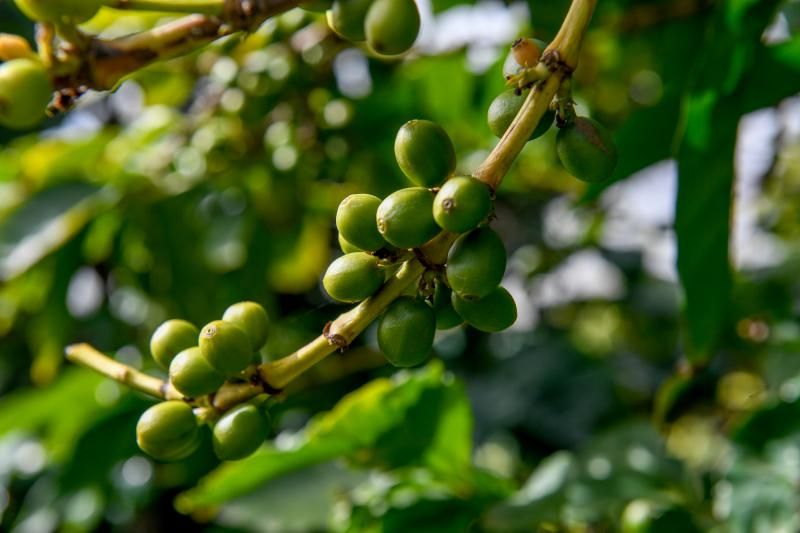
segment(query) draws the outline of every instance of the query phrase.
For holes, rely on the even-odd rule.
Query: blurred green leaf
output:
[[[742,106],[745,111],[750,111],[765,107],[773,106],[782,99],[795,95],[800,91],[800,37],[796,37],[788,41],[776,45],[759,47],[754,63],[757,67],[757,75],[748,78],[744,83],[742,89]]]

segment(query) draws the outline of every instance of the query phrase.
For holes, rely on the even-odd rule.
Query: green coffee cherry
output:
[[[503,76],[506,79],[517,74],[525,67],[519,62],[519,58],[524,58],[528,68],[534,66],[531,62],[539,59],[539,55],[544,52],[549,44],[539,39],[525,38],[520,40],[519,44],[515,42],[516,46],[516,51],[513,45],[503,63]],[[529,46],[534,44],[539,54],[534,57],[533,50],[533,46]],[[525,53],[526,50],[531,50],[531,53]]]
[[[490,128],[496,137],[501,138],[521,109],[527,96],[527,92],[517,95],[514,89],[503,92],[496,97],[490,105],[487,116],[487,120]],[[535,139],[546,133],[553,123],[556,115],[555,111],[547,110],[532,133],[529,140]]]
[[[246,333],[251,343],[252,351],[258,351],[263,347],[268,337],[269,325],[269,319],[265,310],[260,304],[250,301],[246,301],[233,304],[226,309],[223,315],[222,319],[237,326]]]
[[[402,126],[397,134],[394,147],[396,160],[404,174],[414,183],[420,186],[431,188],[439,185],[454,172],[456,164],[455,151],[451,140],[443,128],[434,122],[423,120],[411,120]]]
[[[267,435],[268,429],[266,420],[256,407],[250,404],[244,404],[236,407],[222,416],[214,426],[212,434],[213,449],[218,458],[222,460],[237,460],[247,457],[257,450],[264,441]]]
[[[367,13],[365,21],[365,33],[367,42],[374,52],[385,55],[395,55],[403,53],[412,47],[420,30],[420,17],[418,9],[414,0],[375,0]]]
[[[453,292],[452,299],[453,307],[468,324],[476,329],[486,332],[498,332],[510,327],[516,321],[517,315],[516,305],[510,293],[504,287],[496,287],[493,291],[482,298],[475,300],[463,299]]]
[[[452,292],[450,288],[446,286],[443,282],[437,281],[434,295],[432,305],[436,318],[436,329],[445,330],[453,328],[460,325],[464,322],[463,318],[453,308],[451,299]]]
[[[378,197],[368,194],[353,194],[346,197],[339,205],[336,215],[336,225],[341,236],[349,243],[361,250],[373,252],[386,246],[386,242],[378,231],[376,224],[376,214],[381,201]]]
[[[379,259],[363,252],[356,252],[339,257],[330,264],[323,278],[323,285],[327,293],[335,300],[348,303],[358,302],[374,294],[382,285],[384,281],[384,272],[379,266]]]
[[[253,351],[251,342],[246,332],[236,325],[230,322],[222,320],[216,320],[204,326],[199,336],[199,346],[203,356],[209,364],[218,372],[226,376],[235,376],[245,369],[252,360]]]
[[[414,187],[397,190],[382,201],[378,209],[376,217],[377,227],[384,239],[394,246],[405,249],[418,247],[430,240],[440,232],[439,227],[433,217],[433,207],[434,195],[427,189],[420,187]]]
[[[22,58],[11,60],[0,64],[0,125],[10,128],[21,129],[32,127],[45,117],[45,110],[51,99],[53,90],[47,71],[38,60]]]
[[[333,31],[341,37],[353,42],[364,41],[366,37],[364,28],[366,15],[374,0],[334,0],[332,6],[326,13],[328,25]]]
[[[156,459],[164,461],[175,461],[185,458],[193,452],[199,444],[199,431],[197,421],[190,405],[181,401],[165,401],[152,406],[143,413],[137,422],[136,431],[137,443],[141,450]]]
[[[432,347],[436,328],[436,320],[433,310],[421,300],[405,296],[397,299],[388,307],[380,319],[377,331],[378,342],[381,350],[391,364],[398,367],[409,367],[419,365],[427,359]]]
[[[188,397],[193,398],[209,394],[217,390],[225,381],[224,376],[211,367],[203,356],[199,347],[191,347],[180,352],[172,361],[169,367],[169,379],[173,386],[182,394]]]
[[[338,236],[338,242],[341,250],[344,254],[348,254],[363,251],[348,241],[340,234]]]
[[[491,211],[492,205],[491,195],[487,186],[481,181],[471,177],[455,177],[450,179],[444,184],[436,195],[433,207],[433,215],[435,220],[440,227],[451,232],[462,233],[474,229],[481,222],[487,218]]]
[[[153,333],[150,340],[150,351],[155,361],[164,368],[169,368],[171,362],[178,353],[186,349],[197,345],[197,340],[199,333],[197,327],[185,320],[171,319],[161,324]]]
[[[92,18],[105,2],[102,0],[61,0],[57,1],[49,0],[15,0],[16,5],[26,16],[35,21],[58,23],[80,23]]]
[[[617,162],[617,152],[611,135],[606,128],[594,120],[584,117],[577,117],[573,123],[561,128],[558,134],[556,147],[559,158],[566,170],[575,177],[584,181],[593,182],[604,181],[612,175]]]
[[[488,227],[481,227],[459,237],[449,251],[446,268],[447,281],[452,290],[463,298],[470,299],[482,298],[494,290],[501,281],[505,271],[506,263],[506,254],[504,246],[498,235]]]
[[[299,7],[305,10],[313,12],[324,12],[332,7],[332,0],[308,0],[299,4]]]

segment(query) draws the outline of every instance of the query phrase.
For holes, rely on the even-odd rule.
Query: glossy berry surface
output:
[[[506,79],[517,74],[524,68],[534,67],[536,63],[530,64],[534,57],[537,61],[549,44],[541,40],[530,38],[525,38],[517,41],[513,44],[506,57],[503,64],[503,76]],[[533,54],[533,49],[534,45],[539,52],[538,56]],[[521,59],[525,64],[520,64]]]
[[[575,177],[588,182],[598,182],[603,181],[611,177],[617,162],[617,151],[611,135],[606,128],[594,120],[584,117],[577,117],[573,123],[561,129],[558,134],[556,146],[559,159],[567,171]]]
[[[340,234],[338,236],[338,242],[341,250],[344,254],[348,254],[363,251],[348,241]]]
[[[409,367],[418,365],[424,362],[428,357],[432,347],[436,328],[436,318],[432,309],[420,299],[405,296],[397,299],[388,307],[380,319],[378,324],[377,335],[380,349],[391,364],[397,367]]]
[[[246,368],[252,359],[253,351],[250,339],[244,330],[232,323],[222,320],[216,320],[204,326],[200,333],[198,343],[203,356],[212,368],[226,376],[234,376]]]
[[[344,39],[355,42],[364,41],[366,37],[364,26],[367,13],[374,0],[334,0],[333,4],[326,14],[329,27],[337,34]]]
[[[363,252],[356,252],[339,257],[330,264],[323,278],[323,285],[327,293],[334,299],[341,302],[350,303],[358,302],[370,296],[380,288],[384,281],[384,275],[377,258]]]
[[[468,324],[476,329],[486,332],[499,332],[513,325],[517,317],[517,308],[512,296],[505,288],[497,286],[492,292],[482,298],[475,300],[466,300],[453,293],[452,298],[453,307]]]
[[[244,301],[233,304],[226,309],[223,315],[222,319],[237,326],[245,332],[250,340],[252,351],[258,351],[263,347],[268,337],[270,321],[265,309],[258,303],[250,301]]]
[[[506,253],[504,245],[498,235],[490,227],[481,227],[459,237],[449,251],[446,268],[447,281],[452,290],[463,298],[472,299],[482,298],[494,290],[501,281],[505,271],[506,263]]]
[[[40,22],[65,23],[77,23],[84,22],[94,16],[100,8],[105,2],[101,0],[15,0],[17,7],[28,17],[32,20]]]
[[[414,0],[375,0],[373,4],[368,11],[365,21],[365,32],[367,43],[373,51],[385,55],[395,55],[403,53],[412,47],[418,35],[420,28],[420,17],[418,9]]]
[[[52,96],[52,88],[48,74],[43,65],[37,60],[21,58],[8,61],[0,64],[0,125],[8,128],[21,129],[32,127],[44,118],[46,109]]]
[[[171,362],[178,353],[186,349],[197,345],[197,340],[199,333],[198,328],[188,321],[176,319],[172,319],[164,322],[153,333],[150,340],[150,351],[155,361],[164,368],[169,368]]]
[[[250,404],[245,404],[234,408],[225,414],[215,423],[212,433],[213,450],[220,460],[238,460],[249,456],[263,443],[267,435],[268,429],[266,418],[256,407]]]
[[[376,220],[378,230],[386,241],[399,248],[414,248],[422,245],[437,235],[440,229],[433,217],[433,209],[434,195],[427,189],[420,187],[414,187],[397,190],[382,201],[377,211]]]
[[[212,393],[224,383],[224,376],[215,370],[206,360],[198,347],[191,347],[180,352],[172,361],[169,367],[169,380],[178,391],[187,397],[194,398]]]
[[[492,101],[487,113],[487,121],[491,130],[496,137],[501,138],[516,117],[523,105],[528,93],[524,92],[518,95],[516,94],[515,90],[509,90],[501,93]],[[537,125],[530,137],[530,140],[536,139],[548,131],[554,122],[556,114],[555,111],[547,110]]]
[[[394,147],[396,160],[399,166],[408,179],[417,185],[429,188],[438,186],[454,172],[456,164],[455,151],[451,140],[443,128],[434,122],[423,120],[411,120],[402,126],[396,135]]]
[[[462,233],[473,229],[488,217],[492,208],[492,201],[489,189],[483,182],[471,177],[455,177],[450,179],[441,187],[434,200],[433,211],[434,219],[441,228],[457,233]]]
[[[140,449],[155,459],[166,461],[175,461],[185,458],[193,452],[199,444],[199,431],[196,419],[190,405],[181,401],[165,401],[150,407],[142,414],[137,423],[136,430],[136,439]]]
[[[373,252],[386,246],[386,242],[378,230],[376,223],[376,214],[381,201],[378,197],[368,194],[353,194],[348,196],[339,204],[336,215],[336,226],[341,236],[348,242],[360,250]]]

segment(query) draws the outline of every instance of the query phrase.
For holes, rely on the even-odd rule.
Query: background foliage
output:
[[[338,249],[332,219],[339,201],[352,191],[384,195],[404,184],[391,150],[396,130],[411,117],[436,120],[452,135],[465,174],[476,166],[495,141],[484,120],[489,103],[504,87],[499,65],[510,41],[523,34],[550,39],[560,24],[568,2],[480,3],[437,0],[419,3],[426,16],[418,50],[402,61],[379,61],[333,36],[318,17],[294,9],[249,36],[227,38],[186,57],[155,65],[130,77],[113,93],[87,95],[78,108],[32,132],[0,134],[0,530],[172,530],[177,527],[256,531],[613,531],[647,505],[669,509],[660,522],[665,531],[788,532],[799,530],[797,485],[800,481],[800,328],[797,323],[797,192],[800,182],[800,4],[795,1],[603,0],[594,16],[574,85],[580,110],[610,126],[621,160],[612,182],[586,189],[557,164],[553,131],[527,146],[498,193],[498,229],[512,255],[506,279],[521,315],[513,330],[490,336],[465,328],[439,334],[435,360],[420,370],[396,372],[383,365],[371,329],[344,355],[331,357],[291,387],[286,401],[272,408],[274,438],[247,461],[218,465],[208,445],[180,464],[155,464],[135,448],[134,423],[149,400],[63,361],[64,345],[87,340],[129,364],[157,372],[145,357],[149,334],[167,316],[206,323],[236,299],[255,299],[266,306],[277,325],[262,356],[279,358],[311,339],[343,308],[327,301],[318,286],[321,274]],[[89,23],[93,30],[114,36],[154,25],[161,16],[106,11]],[[8,1],[0,1],[0,30],[31,36],[33,28]]]

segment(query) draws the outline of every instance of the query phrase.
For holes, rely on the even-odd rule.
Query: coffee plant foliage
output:
[[[800,5],[795,1],[597,1],[575,70],[495,191],[472,177],[493,148],[513,134],[512,120],[531,91],[541,91],[547,80],[516,84],[535,65],[514,66],[512,42],[553,43],[572,2],[416,1],[422,29],[411,51],[404,52],[417,29],[412,0],[381,0],[366,29],[346,17],[346,0],[337,0],[289,9],[247,32],[237,32],[126,74],[108,90],[91,90],[42,118],[42,85],[34,72],[15,129],[0,127],[0,530],[7,531],[535,531],[712,532],[798,531],[800,432],[800,332],[796,299],[800,155]],[[171,383],[162,402],[64,359],[64,348],[87,342],[119,362]],[[403,261],[425,261],[419,284],[398,292],[358,337],[341,340],[330,324],[355,304],[387,287]],[[163,25],[177,15],[102,7],[80,30],[108,40]],[[309,346],[324,331],[337,351],[275,390],[255,369]],[[411,250],[443,228],[459,232],[450,273]],[[12,1],[0,2],[0,31],[35,42],[34,24]],[[268,392],[213,413],[227,380]],[[73,1],[77,14],[55,22],[70,27],[98,3]],[[166,320],[185,320],[175,337],[153,335]],[[399,132],[423,127],[429,136],[404,145]],[[391,24],[397,13],[407,13],[407,27]],[[473,240],[486,249],[463,250]]]

